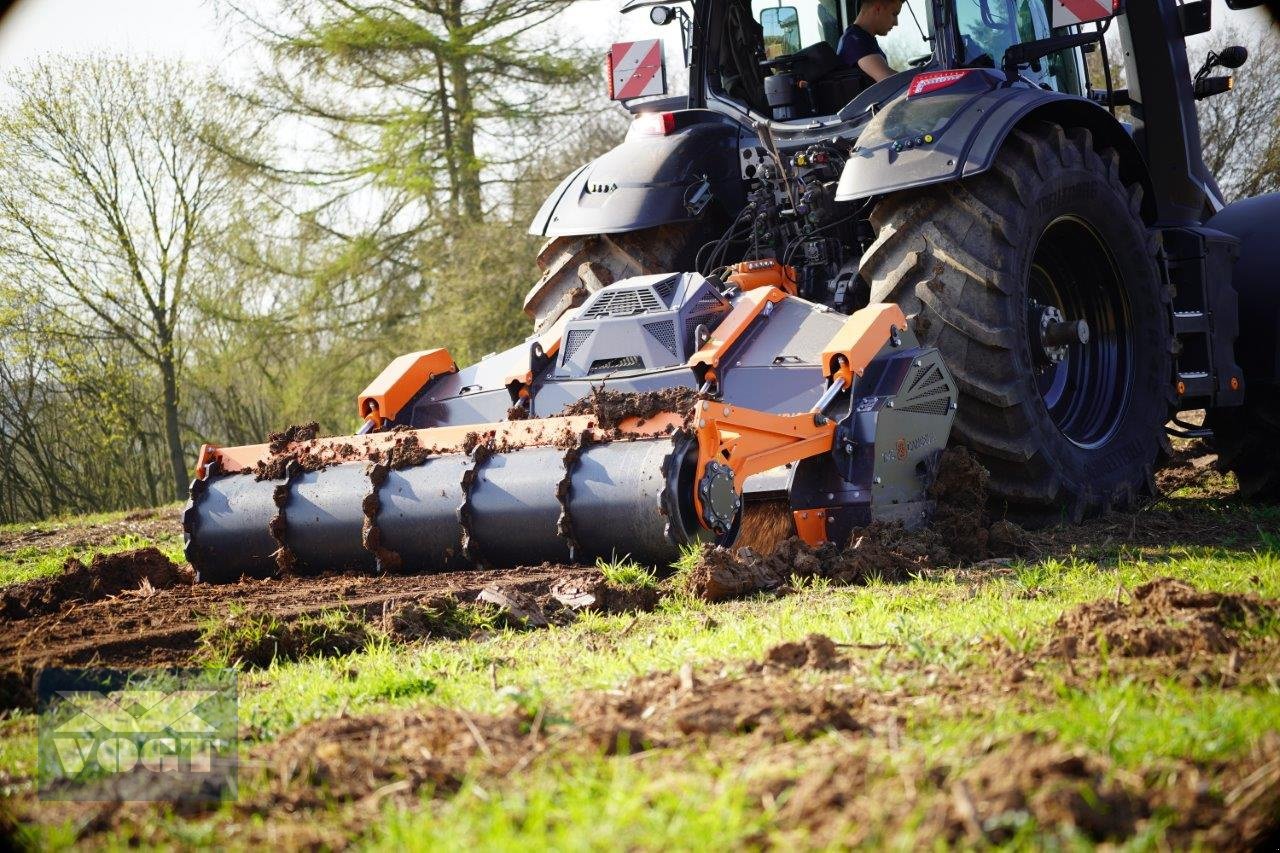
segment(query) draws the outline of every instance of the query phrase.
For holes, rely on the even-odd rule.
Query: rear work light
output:
[[[908,98],[931,93],[951,86],[966,78],[975,69],[961,69],[959,70],[945,70],[921,73],[914,78],[908,88]]]
[[[638,114],[631,127],[631,132],[641,135],[658,136],[670,135],[676,128],[676,115],[671,112],[651,112]]]

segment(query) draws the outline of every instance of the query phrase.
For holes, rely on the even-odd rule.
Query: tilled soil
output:
[[[813,846],[873,843],[903,828],[948,845],[980,846],[1011,842],[1030,818],[1043,828],[1070,829],[1093,842],[1123,842],[1139,836],[1159,818],[1171,845],[1246,850],[1264,842],[1280,829],[1280,734],[1263,735],[1248,754],[1232,762],[1154,761],[1137,771],[1120,769],[1107,755],[1061,745],[1051,732],[1029,732],[975,744],[952,764],[930,762],[914,751],[898,752],[894,745],[919,697],[910,691],[870,689],[859,651],[818,634],[768,649],[758,662],[706,665],[639,676],[612,690],[582,692],[557,711],[518,702],[492,716],[437,707],[320,720],[255,749],[250,765],[266,775],[255,796],[234,806],[232,818],[252,834],[252,815],[272,814],[274,830],[288,823],[290,843],[341,845],[378,823],[388,801],[410,807],[422,797],[449,798],[470,778],[486,789],[512,783],[536,761],[574,761],[583,754],[627,755],[659,766],[689,755],[776,768],[751,782],[762,803],[779,803],[776,824]],[[896,671],[927,677],[946,701],[933,713],[963,716],[981,711],[990,698],[989,672],[955,673],[904,659],[893,662]],[[110,816],[109,825],[148,825],[146,806]],[[1141,601],[1164,596],[1171,586],[1160,581]]]
[[[34,547],[44,551],[67,547],[76,548],[89,548],[110,545],[122,537],[131,535],[146,539],[152,539],[181,532],[181,507],[166,507],[135,511],[118,520],[90,525],[69,524],[61,527],[45,523],[33,524],[30,528],[6,533],[0,532],[0,555],[7,555],[27,547]]]
[[[619,392],[601,386],[592,389],[590,394],[566,406],[558,415],[591,415],[602,429],[609,430],[616,429],[622,421],[628,418],[636,418],[644,421],[660,413],[668,411],[688,417],[697,401],[704,398],[695,389],[684,387],[675,387],[643,392]]]
[[[3,707],[23,707],[31,703],[30,679],[40,667],[90,664],[117,666],[159,666],[184,664],[197,659],[202,630],[212,618],[221,618],[233,607],[249,613],[264,613],[284,622],[339,607],[367,620],[381,622],[385,615],[414,602],[448,598],[473,601],[486,587],[546,596],[554,582],[597,575],[597,570],[546,565],[528,569],[465,572],[412,576],[335,575],[319,577],[246,580],[230,585],[179,584],[164,588],[141,584],[89,601],[78,595],[58,601],[40,598],[40,605],[49,615],[7,618],[0,622],[0,682],[9,689],[1,690]],[[6,589],[6,596],[25,600],[30,583]]]

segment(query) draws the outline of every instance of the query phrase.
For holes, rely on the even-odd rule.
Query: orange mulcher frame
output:
[[[732,469],[734,488],[740,495],[746,478],[781,465],[827,452],[832,448],[836,424],[819,412],[784,415],[771,414],[711,401],[701,401],[697,407],[696,427],[698,459],[694,482],[701,483],[709,463],[716,461]],[[848,390],[884,346],[906,326],[905,316],[896,304],[872,304],[851,315],[823,351],[823,372],[829,383],[839,382]],[[825,511],[794,511],[797,535],[813,546],[825,539]],[[704,353],[709,373],[733,340],[721,337],[739,309],[735,308],[696,358]],[[768,287],[750,315],[753,319],[771,299]],[[695,487],[693,501],[700,522],[704,517],[702,499]],[[746,328],[736,323],[729,332],[734,338]]]

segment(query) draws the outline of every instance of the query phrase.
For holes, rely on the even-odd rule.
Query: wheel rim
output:
[[[1115,434],[1126,411],[1133,389],[1134,358],[1129,306],[1120,275],[1109,250],[1091,227],[1074,217],[1060,217],[1049,224],[1040,237],[1033,258],[1028,284],[1028,341],[1040,396],[1051,420],[1065,437],[1082,449],[1101,446]],[[1087,322],[1087,341],[1059,348],[1047,347],[1041,338],[1039,319],[1045,317]]]

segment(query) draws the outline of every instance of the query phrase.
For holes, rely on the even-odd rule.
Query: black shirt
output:
[[[856,24],[852,24],[845,32],[838,43],[837,52],[843,62],[850,66],[857,67],[859,60],[875,53],[885,58],[885,53],[880,47],[875,37]]]

